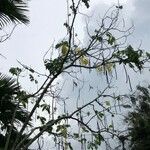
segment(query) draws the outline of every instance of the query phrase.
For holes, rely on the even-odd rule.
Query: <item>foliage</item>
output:
[[[12,22],[14,23],[19,22],[26,24],[30,21],[29,20],[27,16],[26,17],[25,13],[27,10],[26,2],[25,2],[22,0],[1,0],[0,3],[0,27],[1,29],[5,26]]]
[[[0,147],[4,147],[10,130],[12,128],[10,140],[9,148],[11,147],[17,134],[18,134],[18,129],[17,129],[21,122],[23,124],[28,116],[28,112],[24,110],[19,101],[22,96],[23,91],[20,90],[20,86],[17,85],[13,79],[3,75],[1,75],[0,78],[0,129],[2,132],[0,135],[0,141],[3,141]],[[14,120],[13,118],[14,112],[17,112],[15,113],[15,117]],[[23,138],[24,135],[20,136]],[[19,105],[18,107],[18,103],[20,103]],[[13,120],[13,124],[12,122],[12,118]],[[29,123],[28,123],[29,125],[31,124]],[[3,134],[4,133],[6,134]]]
[[[130,144],[131,150],[149,150],[150,148],[150,142],[149,144],[150,138],[150,87],[147,88],[139,86],[137,88],[137,95],[131,96],[133,97],[131,98],[136,100],[136,106],[133,112],[130,112],[126,119],[129,125],[129,133],[131,145]]]

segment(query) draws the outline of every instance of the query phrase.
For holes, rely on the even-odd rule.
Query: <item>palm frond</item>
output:
[[[16,84],[15,80],[11,78],[6,76],[7,75],[0,75],[0,122],[2,122],[3,126],[4,129],[8,128],[10,124],[12,119],[13,113],[17,107],[17,109],[15,117],[14,123],[19,123],[22,122],[23,124],[28,116],[28,112],[24,110],[21,106],[17,106],[18,101],[19,103],[19,99],[17,99],[17,95],[20,91],[20,86],[17,84]]]
[[[21,0],[0,0],[0,28],[2,28],[7,25],[11,23],[11,22],[15,23],[17,22],[26,24],[30,21],[29,20],[27,16],[26,14],[25,16],[26,11],[28,11],[27,7],[26,2],[25,2]]]
[[[18,135],[18,131],[14,130],[13,130],[10,138],[9,149],[11,149],[11,146],[12,148],[14,141],[15,143],[16,136]],[[0,149],[1,150],[1,148],[4,149],[7,138],[7,135],[4,135],[0,133]],[[20,139],[20,141],[27,135],[25,134],[23,134]],[[28,137],[25,141],[25,145],[28,141],[29,142],[30,139]]]

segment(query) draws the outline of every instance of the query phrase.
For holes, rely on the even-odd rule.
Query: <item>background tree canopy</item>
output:
[[[147,88],[145,87],[138,86],[137,89],[136,95],[132,95],[131,98],[131,99],[134,103],[135,107],[133,112],[130,112],[126,119],[124,119],[128,122],[129,126],[129,136],[131,141],[130,146],[132,150],[142,150],[142,149],[146,150],[150,149],[150,142],[149,144],[150,138],[150,93],[149,91],[150,87]]]

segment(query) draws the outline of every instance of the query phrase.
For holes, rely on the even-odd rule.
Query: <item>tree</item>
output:
[[[141,71],[144,67],[145,62],[149,61],[149,53],[144,53],[141,49],[136,50],[130,45],[126,45],[126,39],[131,33],[132,28],[127,29],[123,29],[119,25],[119,14],[121,7],[114,7],[108,11],[99,22],[97,28],[92,31],[89,30],[88,23],[86,27],[87,31],[87,43],[85,44],[79,40],[75,26],[77,17],[81,14],[79,9],[81,5],[85,4],[85,7],[89,8],[89,0],[68,0],[68,19],[64,24],[67,31],[67,36],[57,43],[52,45],[50,49],[44,57],[44,65],[46,70],[44,74],[31,67],[25,65],[19,62],[22,67],[18,70],[20,71],[19,77],[17,73],[18,69],[14,67],[10,69],[10,72],[20,78],[24,72],[24,70],[28,71],[28,76],[32,84],[36,86],[36,88],[38,83],[38,89],[32,92],[28,92],[20,97],[21,101],[19,101],[21,104],[30,105],[31,108],[28,116],[23,124],[22,124],[11,149],[14,150],[22,149],[23,150],[28,148],[41,137],[46,134],[53,139],[56,149],[73,149],[74,147],[73,142],[77,141],[78,146],[80,142],[81,149],[98,149],[102,142],[111,148],[107,139],[119,137],[120,132],[116,131],[113,120],[115,113],[115,108],[121,106],[119,103],[124,95],[116,95],[111,89],[112,85],[111,82],[117,72],[118,66],[122,66],[125,70],[127,78],[130,84],[130,79],[126,68],[130,68],[136,71]],[[96,73],[100,74],[104,74],[104,86],[98,85],[94,86],[84,80],[84,76],[89,75],[93,80]],[[37,123],[32,127],[27,129],[29,122],[35,114]],[[72,89],[70,87],[73,87],[72,95],[68,97],[69,93],[65,94],[66,90]],[[66,83],[59,79],[59,77],[67,78]],[[43,82],[42,83],[38,82],[37,77],[41,77]],[[20,137],[26,132],[26,136],[20,140]],[[72,81],[72,85],[67,89],[67,87]],[[26,139],[31,137],[32,139],[26,142]],[[118,101],[118,106],[114,105],[116,101]],[[51,55],[54,51],[55,55]],[[13,118],[11,122],[15,122]],[[40,144],[38,149],[41,149]]]
[[[24,123],[26,119],[28,116],[28,112],[25,110],[23,108],[19,102],[19,100],[22,100],[19,97],[24,95],[25,94],[23,90],[22,92],[19,85],[15,83],[15,80],[6,76],[2,75],[0,77],[0,130],[2,131],[0,135],[0,139],[1,143],[0,148],[4,148],[7,140],[8,138],[9,144],[9,148],[8,146],[9,150],[13,144],[13,143],[18,131],[17,129],[20,123]],[[24,135],[20,137],[22,138],[26,135]],[[9,138],[9,134],[11,132],[10,136]],[[29,122],[28,125],[31,125]],[[25,140],[28,141],[28,140],[29,139]],[[14,122],[11,121],[13,120]]]
[[[13,144],[15,138],[18,133],[18,132],[17,128],[20,123],[24,123],[25,119],[28,117],[28,113],[20,104],[19,100],[20,95],[24,96],[25,92],[21,90],[19,85],[15,83],[15,80],[4,75],[0,74],[0,128],[1,132],[0,135],[0,139],[1,143],[0,148],[10,149]],[[26,10],[27,12],[27,7],[26,2],[25,2],[21,0],[1,0],[0,3],[0,30],[3,30],[4,27],[11,23],[22,23],[27,24],[29,21],[28,17],[25,14]],[[9,38],[13,32],[15,28],[16,27],[14,27],[9,35],[7,35],[1,36],[1,40],[0,42],[3,42]],[[21,134],[21,139],[23,139],[25,135],[24,133],[22,136]],[[28,137],[25,141],[25,142],[29,141]],[[32,125],[29,122],[28,125]],[[1,53],[0,55],[4,57]]]
[[[27,10],[26,2],[25,2],[22,0],[1,0],[0,3],[0,27],[1,29],[5,26],[12,22],[14,23],[19,22],[26,24],[30,21],[29,20],[27,16],[26,17],[25,13]]]
[[[25,3],[24,0],[1,0],[0,3],[0,31],[3,30],[4,27],[8,26],[8,24],[13,23],[15,25],[12,29],[10,33],[6,34],[5,32],[3,36],[2,34],[0,37],[0,43],[1,43],[7,40],[12,34],[17,25],[17,23],[21,23],[25,24],[29,23],[29,20],[27,15],[26,14],[27,10],[28,12],[27,5],[27,1],[25,0]],[[4,56],[0,53],[0,57],[1,55],[4,59],[6,57]]]
[[[128,131],[129,131],[128,135],[130,140],[130,144],[131,150],[149,150],[150,148],[150,142],[149,144],[150,138],[150,91],[150,87],[146,88],[145,87],[137,86],[137,93],[134,95],[132,95],[131,100],[134,101],[134,105],[136,102],[136,105],[134,111],[130,112],[126,118],[126,120],[128,123],[129,127]]]

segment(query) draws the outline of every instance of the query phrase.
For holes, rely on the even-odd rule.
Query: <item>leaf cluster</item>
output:
[[[138,86],[137,89],[138,93],[139,94],[134,96],[136,100],[136,107],[134,111],[129,113],[129,114],[126,119],[129,125],[129,135],[131,138],[131,149],[134,150],[149,150],[150,148],[150,142],[149,144],[150,138],[150,89],[144,87]]]

